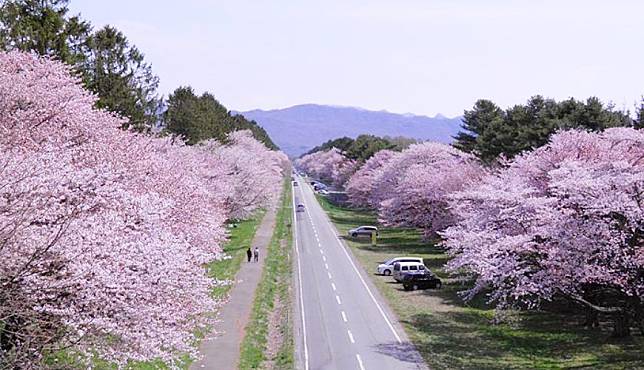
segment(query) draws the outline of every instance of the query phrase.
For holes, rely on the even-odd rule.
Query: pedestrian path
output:
[[[239,363],[240,345],[244,337],[244,331],[249,321],[256,288],[260,280],[268,247],[272,237],[275,224],[277,211],[275,207],[267,211],[259,226],[251,243],[252,249],[259,248],[259,261],[247,263],[245,258],[236,277],[236,282],[231,290],[228,302],[223,306],[219,316],[220,322],[215,326],[215,330],[218,334],[212,338],[204,340],[201,344],[200,351],[203,358],[190,366],[191,370],[207,369],[211,370],[230,370],[237,369]]]

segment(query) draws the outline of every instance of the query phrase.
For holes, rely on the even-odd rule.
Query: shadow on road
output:
[[[423,359],[412,344],[408,343],[401,343],[393,342],[391,343],[387,343],[379,344],[375,346],[377,352],[396,358],[400,361],[412,363],[424,363]]]

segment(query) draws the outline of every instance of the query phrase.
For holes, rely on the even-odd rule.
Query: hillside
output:
[[[461,123],[461,117],[449,118],[439,115],[435,117],[420,116],[408,114],[399,114],[382,111],[371,111],[358,108],[308,104],[281,109],[271,110],[254,110],[240,113],[248,119],[255,121],[266,130],[273,141],[285,152],[291,156],[297,156],[330,139],[346,136],[354,138],[361,134],[370,134],[380,136],[403,136],[426,140],[432,140],[442,142],[452,142],[452,136],[459,131]]]

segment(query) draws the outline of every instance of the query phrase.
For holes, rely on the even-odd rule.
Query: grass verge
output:
[[[242,342],[239,369],[259,368],[292,369],[294,365],[294,345],[292,324],[291,293],[291,262],[292,236],[290,228],[292,221],[291,189],[290,181],[285,181],[279,208],[276,215],[276,224],[268,250],[262,277],[256,292],[250,320],[245,332],[245,336]],[[272,315],[277,308],[275,302],[279,302],[281,312],[278,322],[274,323],[280,336],[278,348],[273,351],[268,351],[269,339],[271,320]],[[268,352],[275,352],[271,356]]]
[[[576,368],[629,369],[644,368],[644,338],[636,332],[630,340],[614,342],[609,339],[610,329],[605,327],[598,329],[587,329],[580,327],[583,317],[545,312],[514,312],[504,324],[491,324],[495,312],[481,297],[466,305],[457,294],[465,288],[462,283],[450,278],[442,268],[449,258],[438,248],[421,240],[421,234],[413,229],[382,228],[379,233],[378,246],[372,247],[368,239],[348,239],[347,243],[356,257],[399,318],[411,340],[432,369],[509,369],[520,368],[543,369]],[[423,256],[426,265],[444,281],[443,289],[407,292],[390,278],[373,274],[378,263],[402,255]],[[317,198],[342,236],[354,226],[377,223],[376,214],[335,206],[322,197]]]

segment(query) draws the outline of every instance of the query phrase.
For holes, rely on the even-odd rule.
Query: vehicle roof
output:
[[[398,264],[402,266],[404,265],[408,266],[409,265],[424,265],[424,263],[420,262],[395,262],[395,264]]]
[[[423,260],[423,258],[422,257],[412,256],[406,256],[402,257],[396,257],[389,260],[393,260],[408,259],[414,259]]]
[[[377,229],[377,227],[375,226],[364,225],[362,226],[357,227],[360,228],[372,228]]]

